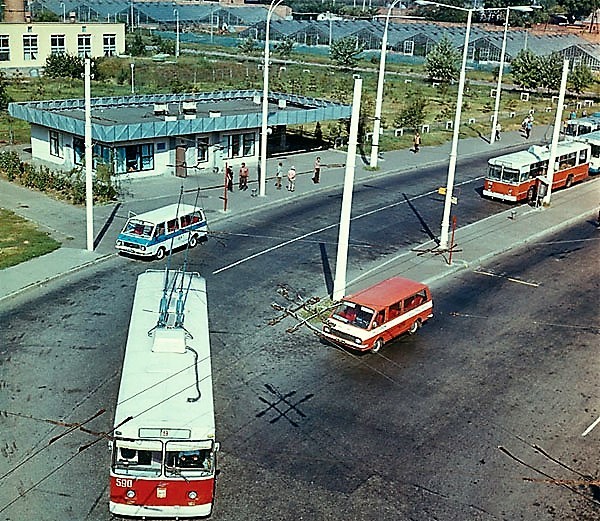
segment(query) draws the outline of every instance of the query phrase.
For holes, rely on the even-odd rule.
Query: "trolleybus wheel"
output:
[[[416,333],[421,326],[421,322],[420,319],[417,319],[411,326],[408,331],[408,333],[412,335]]]
[[[565,188],[569,188],[572,186],[573,182],[573,176],[571,175],[569,175],[566,180],[565,187]]]
[[[375,353],[379,352],[383,345],[383,340],[380,338],[375,341],[375,342],[372,349],[372,352]]]
[[[198,243],[197,237],[196,235],[192,235],[189,240],[189,246],[190,248],[194,248]]]
[[[166,253],[165,248],[163,247],[159,247],[155,255],[156,260],[160,260],[164,258]]]

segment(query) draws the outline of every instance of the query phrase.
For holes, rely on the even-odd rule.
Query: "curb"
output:
[[[83,270],[89,267],[106,261],[118,255],[117,253],[109,253],[101,256],[95,259],[73,267],[65,271],[54,274],[42,280],[31,283],[8,294],[0,297],[0,304],[33,289],[38,288],[46,284],[48,284],[61,278]]]

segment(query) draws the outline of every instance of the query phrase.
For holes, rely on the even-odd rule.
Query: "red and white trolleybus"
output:
[[[492,158],[488,162],[488,172],[484,182],[483,195],[489,197],[510,202],[531,201],[535,199],[547,173],[550,156],[550,145],[542,146],[533,145],[526,150]],[[572,141],[566,141],[558,143],[554,169],[552,190],[563,187],[569,188],[573,183],[584,180],[589,174],[590,145],[585,143]]]
[[[214,497],[216,456],[219,446],[215,439],[215,431],[206,286],[205,281],[199,274],[182,271],[161,271],[149,270],[138,277],[131,317],[115,416],[110,472],[110,512],[117,515],[154,518],[179,518],[207,516],[211,513]]]

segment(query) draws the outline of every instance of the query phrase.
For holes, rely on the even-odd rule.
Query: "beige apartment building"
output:
[[[44,68],[47,55],[64,52],[81,57],[95,57],[120,55],[125,53],[125,23],[78,23],[74,21],[64,22],[31,23],[23,22],[6,22],[0,23],[0,70],[20,70],[24,72]]]

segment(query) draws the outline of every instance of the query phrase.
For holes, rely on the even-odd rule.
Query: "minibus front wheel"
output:
[[[196,247],[198,243],[198,240],[196,235],[192,235],[189,240],[189,247],[192,248]]]
[[[155,255],[156,260],[161,260],[165,257],[166,251],[164,247],[159,247]]]
[[[378,353],[383,346],[384,343],[383,340],[384,339],[378,338],[373,345],[372,350],[373,353]]]

